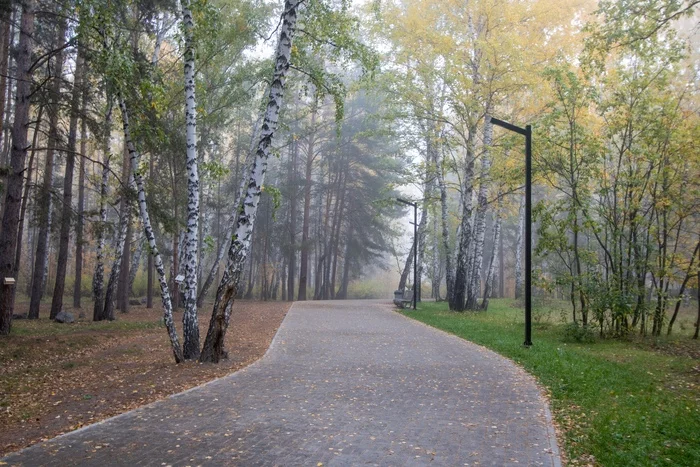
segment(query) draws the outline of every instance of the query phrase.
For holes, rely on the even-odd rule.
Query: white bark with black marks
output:
[[[470,125],[467,143],[467,158],[464,171],[463,188],[462,217],[460,227],[457,260],[453,294],[450,304],[450,309],[454,311],[462,311],[465,309],[467,294],[469,269],[468,271],[468,258],[471,246],[472,221],[473,191],[473,183],[475,159],[474,142],[474,134],[476,130],[476,125]]]
[[[104,261],[105,231],[107,224],[107,210],[106,205],[109,194],[109,185],[110,163],[111,156],[110,151],[110,142],[112,122],[112,109],[113,101],[109,95],[105,119],[102,147],[104,158],[100,189],[99,204],[99,222],[96,231],[96,255],[95,270],[92,284],[94,305],[93,312],[93,320],[97,321],[101,319],[101,314],[104,304]]]
[[[217,292],[209,328],[200,359],[201,361],[218,362],[224,355],[224,340],[231,312],[231,308],[237,292],[247,256],[250,249],[253,229],[273,137],[278,125],[279,114],[284,101],[284,94],[286,78],[290,65],[293,38],[297,19],[297,11],[301,0],[286,0],[285,3],[275,61],[275,68],[269,91],[269,96],[255,158],[249,178],[245,199],[240,209],[228,253],[228,261]]]
[[[501,233],[502,216],[500,202],[500,193],[499,196],[499,205],[495,213],[494,226],[493,245],[491,257],[485,283],[483,298],[479,309],[486,311],[488,308],[489,300],[491,297],[496,274],[497,274],[499,261],[497,259],[497,253],[499,252],[499,248]]]
[[[140,157],[131,138],[128,110],[124,98],[118,94],[118,101],[122,116],[123,128],[125,140],[129,154],[132,174],[137,188],[138,203],[145,235],[149,246],[150,252],[153,256],[161,290],[161,295],[164,311],[164,323],[167,329],[176,363],[181,363],[184,359],[175,328],[173,320],[172,302],[162,259],[158,250],[147,206],[143,175],[139,172],[139,161]]]
[[[487,115],[484,123],[483,140],[483,146],[481,158],[480,185],[477,200],[477,208],[474,225],[474,246],[469,284],[466,308],[472,310],[479,308],[478,298],[481,292],[481,279],[483,263],[485,234],[486,228],[486,214],[488,206],[488,188],[489,174],[491,165],[490,148],[492,143],[493,127],[489,116]]]
[[[184,60],[185,100],[186,139],[186,165],[188,181],[187,222],[183,262],[185,279],[184,285],[185,307],[183,318],[183,354],[185,359],[197,359],[200,352],[200,342],[197,314],[198,251],[199,207],[199,182],[196,131],[195,67],[195,56],[193,40],[193,30],[194,26],[192,13],[190,9],[190,0],[182,0],[183,24],[185,49]]]

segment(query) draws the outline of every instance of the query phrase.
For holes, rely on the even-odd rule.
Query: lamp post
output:
[[[413,221],[414,229],[413,245],[414,261],[414,266],[413,270],[414,274],[413,287],[413,310],[416,310],[417,290],[417,227],[417,202],[412,202],[399,198],[395,199],[399,202],[413,207],[414,213],[414,223]]]
[[[524,129],[504,121],[491,117],[490,118],[491,123],[506,129],[525,136],[525,172],[526,177],[525,186],[526,193],[525,208],[525,311],[525,339],[524,346],[532,346],[531,333],[532,307],[531,284],[531,274],[532,266],[531,259],[532,237],[531,227],[532,219],[532,187],[531,164],[531,139],[532,132],[531,125],[527,125]]]

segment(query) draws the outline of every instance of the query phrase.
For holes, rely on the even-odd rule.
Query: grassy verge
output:
[[[523,312],[505,300],[491,300],[489,311],[484,313],[456,313],[448,311],[446,303],[422,303],[417,311],[405,311],[405,315],[489,348],[519,363],[538,379],[550,393],[554,415],[563,436],[563,447],[571,464],[591,464],[609,466],[666,465],[681,466],[700,465],[700,363],[692,357],[661,352],[627,341],[613,340],[582,344],[563,342],[563,325],[548,323],[535,323],[533,330],[533,347],[522,347],[524,336]]]

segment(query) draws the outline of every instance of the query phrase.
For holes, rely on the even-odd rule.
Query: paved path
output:
[[[32,447],[3,459],[11,465],[178,466],[195,465],[290,466],[321,466],[385,465],[389,466],[526,465],[559,466],[559,460],[548,416],[548,409],[531,377],[507,360],[491,352],[411,320],[392,311],[389,303],[374,301],[345,301],[341,302],[297,302],[291,308],[266,356],[246,369],[181,394]]]

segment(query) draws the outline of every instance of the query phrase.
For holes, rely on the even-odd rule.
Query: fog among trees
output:
[[[418,203],[417,299],[448,300],[451,310],[488,313],[489,298],[522,298],[524,284],[524,139],[493,125],[491,117],[533,128],[533,292],[537,300],[561,302],[567,320],[611,339],[631,333],[655,336],[672,332],[684,297],[697,296],[700,246],[700,150],[698,1],[419,0],[415,1],[259,0],[17,0],[2,3],[0,14],[0,210],[0,334],[10,334],[13,318],[55,318],[62,312],[82,313],[96,321],[117,319],[135,303],[161,308],[175,360],[218,361],[225,356],[223,341],[236,300],[330,300],[354,298],[389,298],[392,290],[413,291],[412,213],[395,198],[406,198]],[[212,316],[208,328],[199,330],[198,315]],[[27,302],[27,316],[18,316],[17,304]],[[42,315],[41,303],[50,303],[50,315]],[[182,319],[181,336],[174,323]]]

